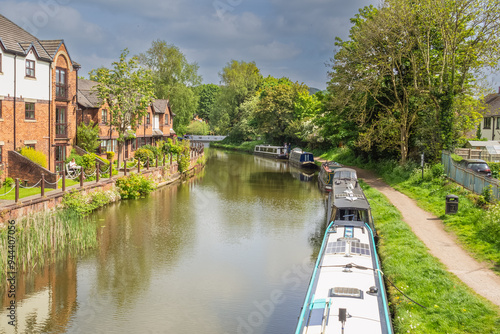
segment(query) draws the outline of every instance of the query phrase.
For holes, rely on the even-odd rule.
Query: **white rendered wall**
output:
[[[6,96],[10,95],[12,98],[14,94],[14,87],[13,83],[14,77],[14,56],[12,55],[3,53],[0,48],[0,54],[2,54],[2,73],[0,73],[0,96]]]
[[[32,49],[29,54],[25,58],[17,56],[17,67],[16,71],[17,83],[17,90],[16,95],[25,99],[50,100],[50,63],[38,60]],[[35,78],[26,77],[26,60],[31,60],[35,61]]]

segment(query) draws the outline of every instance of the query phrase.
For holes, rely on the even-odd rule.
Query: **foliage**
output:
[[[380,8],[366,7],[352,20],[353,25],[348,42],[337,39],[338,51],[332,61],[329,90],[332,95],[332,112],[345,114],[361,128],[355,145],[366,152],[379,151],[390,157],[398,156],[403,165],[412,150],[424,151],[435,160],[442,148],[451,149],[463,133],[473,128],[479,119],[477,95],[481,94],[474,77],[482,67],[496,65],[500,56],[497,52],[492,52],[498,44],[500,37],[500,2],[496,0],[446,0],[439,2],[426,0],[415,3],[404,0],[386,0]]]
[[[148,50],[144,53],[139,55],[140,62],[151,70],[154,83],[155,93],[158,98],[169,99],[172,108],[176,115],[175,121],[173,125],[175,131],[179,134],[184,134],[188,125],[197,109],[198,103],[198,95],[194,93],[191,87],[201,84],[201,77],[197,73],[199,67],[197,63],[188,63],[183,53],[174,44],[168,44],[164,41],[156,40]]]
[[[145,145],[141,146],[141,149],[145,149],[149,150],[153,153],[154,157],[160,157],[161,153],[160,147],[159,146],[155,146],[147,144],[148,145]]]
[[[256,139],[258,131],[257,124],[255,117],[256,112],[258,107],[259,97],[258,95],[254,95],[249,97],[238,107],[240,116],[240,120],[235,124],[234,124],[229,133],[228,140],[234,142],[251,141]]]
[[[210,116],[214,111],[216,107],[216,98],[220,91],[220,87],[214,84],[205,84],[194,87],[194,91],[198,98],[199,99],[197,108],[196,113],[199,117],[205,120],[210,121]]]
[[[492,176],[494,178],[498,179],[500,175],[500,162],[488,162],[488,164],[491,170]]]
[[[452,153],[451,156],[452,160],[455,162],[459,162],[463,160],[464,158],[456,154]]]
[[[97,150],[100,145],[99,136],[99,127],[91,120],[87,126],[84,122],[80,123],[77,129],[78,146],[88,152],[91,153]]]
[[[122,199],[136,199],[144,196],[150,193],[154,190],[156,186],[154,181],[143,176],[142,174],[133,173],[128,176],[118,178],[116,182],[116,186],[118,187],[120,195]]]
[[[148,108],[155,97],[153,82],[150,71],[140,68],[136,57],[126,60],[129,52],[126,48],[121,54],[119,62],[113,62],[113,69],[101,68],[90,71],[90,79],[99,82],[96,86],[97,94],[100,99],[108,104],[111,116],[110,123],[119,134],[118,141],[118,164],[120,164],[120,155],[127,132],[131,130],[135,132],[138,126],[147,113]]]
[[[150,150],[146,148],[145,149],[144,146],[135,151],[134,156],[135,159],[140,159],[141,163],[146,163],[148,160],[149,158],[150,165],[154,160],[154,153]]]
[[[77,214],[81,216],[86,216],[97,208],[102,207],[108,204],[116,201],[120,199],[120,194],[115,190],[97,190],[92,192],[87,193],[79,192],[70,192],[64,195],[61,203],[64,208]]]
[[[195,135],[208,135],[209,133],[209,125],[203,121],[192,120],[187,129],[187,133]]]
[[[10,177],[6,177],[2,184],[6,188],[11,188],[14,184],[14,179]]]
[[[107,151],[106,154],[108,160],[113,160],[113,158],[115,154],[115,152],[111,151]]]
[[[36,163],[45,168],[47,168],[47,158],[45,154],[30,147],[25,146],[20,149],[19,153],[30,160]]]

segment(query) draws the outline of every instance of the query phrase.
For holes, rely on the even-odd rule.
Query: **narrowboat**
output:
[[[334,173],[336,169],[341,168],[344,166],[334,161],[328,161],[323,163],[322,163],[318,177],[318,183],[319,187],[322,191],[329,192],[332,190],[332,186],[334,177]]]
[[[254,154],[278,159],[287,159],[287,155],[286,148],[283,146],[260,145],[259,145],[256,145],[254,149]]]
[[[305,298],[296,329],[295,334],[317,334],[321,333],[350,334],[359,333],[382,334],[392,334],[393,332],[387,297],[379,261],[376,249],[375,232],[369,205],[357,181],[334,184],[329,196],[328,224]]]
[[[290,153],[289,157],[289,161],[291,165],[301,168],[316,168],[316,166],[314,162],[314,157],[312,153],[306,152],[299,148],[294,148]]]

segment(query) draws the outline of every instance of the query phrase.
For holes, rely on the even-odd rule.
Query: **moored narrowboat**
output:
[[[287,159],[287,155],[286,148],[283,146],[260,145],[256,145],[254,149],[254,154],[257,155],[264,156],[272,158],[281,159]]]
[[[323,191],[329,192],[332,190],[332,186],[334,178],[334,173],[336,169],[341,168],[344,166],[334,161],[328,161],[323,163],[322,163],[318,177],[318,182],[319,188]]]
[[[306,152],[299,148],[294,148],[290,153],[289,157],[289,161],[291,165],[301,168],[315,168],[317,167],[314,162],[314,157],[312,153]]]
[[[344,333],[342,334],[361,333],[393,334],[393,331],[387,297],[380,265],[376,249],[375,231],[369,204],[357,181],[345,181],[333,186],[332,192],[329,193],[329,214],[328,224],[299,318],[295,334]]]

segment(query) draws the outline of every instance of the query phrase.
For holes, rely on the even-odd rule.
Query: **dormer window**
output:
[[[34,78],[35,76],[35,61],[31,60],[26,60],[26,77],[30,77]]]

